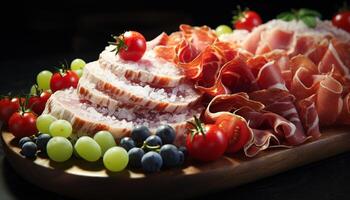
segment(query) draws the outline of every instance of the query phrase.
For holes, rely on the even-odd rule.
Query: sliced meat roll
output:
[[[104,101],[108,101],[108,99],[101,99],[101,95],[96,93],[99,91],[109,97],[124,104],[134,106],[141,106],[145,108],[155,110],[161,112],[171,112],[178,113],[187,110],[200,101],[201,95],[195,91],[192,85],[183,83],[173,88],[157,88],[139,83],[130,82],[123,77],[118,77],[110,71],[106,69],[102,69],[97,62],[93,62],[86,65],[83,76],[80,80],[78,91],[82,97],[94,103],[99,104]]]
[[[110,46],[100,54],[99,61],[101,68],[110,70],[111,72],[120,77],[123,76],[128,80],[135,82],[139,82],[146,83],[153,86],[168,87],[175,87],[183,82],[185,78],[180,68],[179,68],[173,63],[167,61],[163,59],[155,57],[153,51],[149,50],[145,53],[141,60],[136,62],[130,61],[126,61],[122,59],[115,55],[115,52],[110,51],[116,47],[111,48]]]
[[[107,130],[111,132],[116,139],[120,139],[121,137],[128,136],[132,128],[138,125],[144,125],[150,128],[152,132],[159,126],[163,124],[169,124],[176,130],[178,143],[183,137],[186,126],[186,121],[190,120],[194,115],[198,115],[204,108],[190,109],[182,113],[175,114],[173,113],[160,113],[156,111],[140,110],[135,111],[134,109],[120,108],[114,110],[110,110],[106,107],[94,105],[93,103],[80,100],[75,90],[71,89],[62,91],[58,91],[53,94],[48,101],[44,113],[52,115],[59,119],[64,119],[71,122],[74,130],[74,136],[88,135],[92,136],[97,132],[101,130]]]

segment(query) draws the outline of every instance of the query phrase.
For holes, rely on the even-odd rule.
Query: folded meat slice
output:
[[[131,129],[137,125],[144,125],[150,128],[152,132],[161,124],[170,124],[176,131],[178,140],[181,140],[186,128],[186,121],[191,119],[194,115],[198,115],[204,108],[189,109],[181,113],[176,114],[172,113],[160,113],[153,110],[139,110],[124,108],[119,108],[112,110],[103,106],[99,106],[93,103],[86,101],[80,99],[75,90],[71,89],[67,89],[67,90],[55,92],[48,101],[44,113],[50,114],[60,119],[64,119],[71,122],[73,127],[75,136],[88,135],[92,136],[97,132],[101,130],[107,130],[111,132],[116,139],[120,139],[121,137],[126,136],[130,133]]]
[[[141,82],[146,83],[153,86],[170,87],[174,87],[182,83],[185,78],[183,74],[181,69],[177,67],[174,63],[170,62],[156,56],[152,50],[147,50],[141,60],[136,62],[132,61],[126,61],[115,55],[115,52],[110,51],[116,48],[112,46],[108,46],[100,55],[98,62],[103,69],[109,70],[113,73],[118,76],[124,76],[127,80],[135,82]]]
[[[195,91],[192,85],[185,83],[183,83],[173,88],[157,88],[141,83],[130,82],[123,77],[119,77],[108,70],[100,68],[99,64],[97,62],[93,62],[86,65],[84,72],[79,84],[79,92],[85,99],[93,102],[99,104],[103,101],[108,101],[108,97],[129,106],[141,106],[148,109],[152,109],[161,112],[181,112],[190,108],[201,100],[201,95]],[[99,93],[98,95],[96,91],[102,92],[106,96],[101,98]]]

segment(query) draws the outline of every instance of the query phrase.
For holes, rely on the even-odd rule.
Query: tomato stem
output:
[[[234,24],[235,23],[243,18],[244,18],[244,13],[250,10],[249,9],[249,8],[246,7],[246,9],[245,7],[243,11],[240,5],[237,5],[236,10],[233,11],[233,19],[232,23]]]
[[[115,38],[115,42],[108,42],[108,44],[115,46],[116,46],[111,52],[115,51],[116,56],[122,48],[123,49],[127,50],[128,48],[128,47],[125,43],[124,35],[122,34],[119,36],[111,35],[114,40]]]
[[[190,121],[186,122],[194,128],[190,130],[191,138],[192,141],[194,137],[194,136],[198,134],[204,135],[203,136],[205,139],[206,134],[203,127],[204,125],[200,120],[200,119],[195,116],[194,117],[194,123]]]

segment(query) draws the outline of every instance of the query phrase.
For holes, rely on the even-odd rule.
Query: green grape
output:
[[[85,61],[79,58],[77,58],[72,61],[70,67],[71,65],[71,70],[77,70],[82,69],[84,68],[86,64]]]
[[[37,82],[39,89],[43,90],[45,91],[50,89],[50,83],[52,75],[53,75],[52,72],[48,71],[49,70],[45,70],[41,72],[37,75]]]
[[[81,69],[77,69],[79,70],[74,70],[74,71],[79,77],[80,79],[83,73],[83,70]]]
[[[229,26],[225,25],[221,25],[217,27],[216,30],[216,34],[219,36],[225,34],[232,33],[232,30]]]
[[[63,162],[67,160],[71,157],[73,152],[73,148],[71,142],[67,139],[63,137],[52,137],[47,144],[46,148],[47,150],[47,154],[51,160],[53,160],[57,162]]]
[[[99,131],[99,132],[95,134],[94,139],[100,146],[102,151],[102,155],[110,148],[116,146],[116,143],[114,138],[110,132],[106,131]]]
[[[56,118],[48,114],[43,114],[37,118],[36,123],[37,128],[39,131],[39,132],[43,133],[50,134],[49,128],[52,123],[57,120]]]
[[[68,137],[72,134],[72,126],[68,121],[64,120],[56,120],[50,125],[49,130],[51,136],[53,137],[57,136]]]
[[[127,164],[128,164],[129,160],[128,154],[124,148],[120,147],[112,147],[106,151],[103,157],[103,162],[105,167],[109,170],[113,172],[117,172],[121,171],[126,168]]]
[[[76,141],[75,146],[74,145],[76,151],[80,157],[88,161],[93,162],[97,161],[101,156],[101,148],[97,142],[91,138],[87,136],[82,136]]]

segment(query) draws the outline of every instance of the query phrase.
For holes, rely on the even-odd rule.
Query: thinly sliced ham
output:
[[[320,124],[324,126],[332,124],[335,122],[338,116],[341,111],[343,102],[341,98],[342,91],[342,87],[339,82],[330,76],[325,76],[324,80],[320,81],[320,86],[316,94],[316,106],[318,115],[320,120]]]
[[[250,98],[253,100],[261,102],[265,105],[265,110],[279,115],[288,120],[293,131],[286,135],[282,135],[287,141],[289,145],[296,145],[300,144],[304,142],[308,139],[304,133],[304,129],[294,102],[295,101],[295,97],[285,90],[276,89],[275,87],[271,89],[263,90],[256,91],[249,94]]]
[[[350,93],[348,93],[343,99],[343,104],[341,112],[338,117],[338,119],[337,123],[340,124],[350,125]]]
[[[147,50],[149,50],[153,49],[157,46],[164,45],[166,45],[169,39],[169,36],[164,32],[162,32],[162,33],[152,40],[151,41],[147,41],[146,46],[147,46]]]
[[[306,134],[307,136],[311,136],[314,138],[319,138],[321,135],[319,128],[319,119],[318,114],[315,103],[315,95],[310,96],[310,97],[303,99],[298,102],[297,106],[299,113],[300,118],[305,130],[306,130]]]
[[[350,66],[346,66],[343,62],[339,56],[339,55],[332,42],[330,42],[327,50],[319,64],[319,72],[322,73],[327,73],[333,71],[341,74],[347,76],[349,75],[349,68]]]
[[[172,33],[170,36],[166,37],[161,35],[151,44],[156,43],[159,41],[157,46],[152,45],[153,50],[157,56],[169,61],[176,63],[180,62],[185,63],[190,62],[207,47],[213,43],[217,38],[216,34],[207,26],[198,27],[194,27],[187,25],[183,24],[179,27],[180,31]]]
[[[209,104],[203,116],[205,121],[211,123],[222,115],[239,115],[248,121],[244,121],[250,128],[251,139],[244,147],[245,154],[250,157],[255,156],[259,152],[273,146],[277,147],[282,145],[279,138],[293,138],[296,130],[296,127],[292,123],[281,116],[271,112],[266,111],[264,105],[260,102],[249,99],[249,96],[245,93],[235,93],[237,94],[225,95],[219,95],[213,98],[213,99]]]
[[[278,49],[284,50],[288,50],[292,44],[293,43],[293,39],[294,33],[290,31],[288,31],[282,30],[276,27],[272,29],[262,32],[260,36],[260,42],[258,48],[257,48],[255,53],[259,55],[270,52],[270,51]]]

